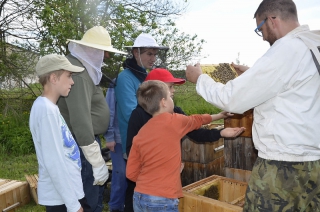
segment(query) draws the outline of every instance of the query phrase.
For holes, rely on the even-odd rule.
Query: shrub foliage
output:
[[[29,96],[26,98],[11,98],[17,96],[17,92],[13,90],[11,92],[7,91],[5,96],[0,100],[0,154],[7,153],[20,155],[32,153],[35,151],[29,127],[29,117],[31,106],[36,97]],[[174,98],[175,105],[179,106],[187,115],[208,113],[211,114],[219,113],[221,110],[208,103],[200,96],[196,93],[195,86],[188,82],[180,86],[175,86],[175,90],[176,90]],[[23,89],[19,91],[23,94]]]

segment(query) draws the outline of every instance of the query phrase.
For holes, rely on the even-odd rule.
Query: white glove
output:
[[[106,164],[105,164],[100,167],[96,168],[93,167],[92,170],[93,168],[93,175],[95,180],[94,181],[93,185],[103,185],[107,180],[109,176],[108,168],[107,168]]]
[[[93,143],[87,146],[80,146],[80,147],[82,150],[84,155],[87,160],[92,166],[93,171],[93,175],[95,179],[93,185],[103,185],[106,181],[108,179],[109,175],[108,169],[102,156],[100,146],[97,141],[94,141]]]

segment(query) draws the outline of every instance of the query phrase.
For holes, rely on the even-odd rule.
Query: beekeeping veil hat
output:
[[[114,48],[113,47],[111,44],[111,40],[110,36],[108,32],[104,27],[100,26],[95,26],[87,31],[83,36],[84,37],[80,40],[76,40],[68,39],[66,40],[68,41],[80,44],[86,46],[105,51],[122,54],[128,54]]]
[[[104,51],[122,54],[127,54],[112,47],[111,43],[111,39],[109,34],[106,29],[101,26],[95,26],[87,31],[83,36],[82,40],[74,40],[68,39],[69,45],[68,43],[68,48],[71,54],[79,60],[83,65],[86,69],[94,84],[97,85],[100,83],[102,76],[101,68],[103,64],[104,55]]]
[[[166,49],[170,49],[168,47],[160,46],[158,45],[156,41],[150,34],[142,33],[135,39],[133,46],[125,46],[125,48],[133,48],[137,47],[138,48],[140,47],[147,48]]]
[[[168,51],[169,47],[161,46],[159,46],[154,38],[149,34],[145,33],[141,33],[135,40],[133,46],[125,46],[125,47],[128,51],[130,54],[130,49],[132,54],[133,47],[134,48],[138,48],[139,56],[141,52],[140,48],[145,48],[163,50],[160,54],[158,53],[157,57],[160,59],[156,59],[161,62],[161,64],[165,62],[166,58],[166,52]],[[135,58],[139,60],[142,65],[141,59],[140,55],[139,58]],[[132,57],[134,56],[129,54],[129,57],[132,56]]]

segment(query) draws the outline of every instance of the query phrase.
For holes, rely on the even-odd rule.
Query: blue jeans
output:
[[[138,192],[134,192],[133,201],[134,212],[178,212],[178,208],[179,200],[177,199],[167,198],[155,196],[144,194]]]
[[[120,143],[116,143],[115,148],[115,152],[110,151],[112,163],[112,171],[111,190],[110,199],[109,204],[108,202],[110,211],[114,210],[118,210],[123,211],[124,209],[125,197],[127,185],[126,176],[126,163],[123,157],[122,149],[122,145]]]
[[[83,186],[83,188],[87,202],[90,206],[92,210],[92,212],[102,212],[103,208],[103,198],[104,186],[94,185],[93,186],[94,178],[93,173],[92,166],[86,159],[84,156],[81,148],[79,148],[80,150],[80,154],[82,166],[81,174]],[[101,145],[100,139],[98,136],[95,138],[97,142]]]

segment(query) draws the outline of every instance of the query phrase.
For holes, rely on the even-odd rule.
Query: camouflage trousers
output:
[[[256,162],[254,165],[246,193],[244,209],[243,212],[320,212],[320,160],[307,162],[291,162],[267,160],[258,157]]]

